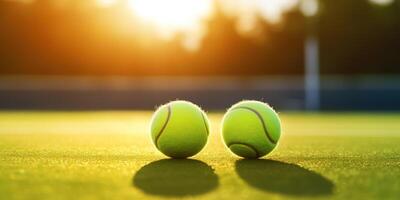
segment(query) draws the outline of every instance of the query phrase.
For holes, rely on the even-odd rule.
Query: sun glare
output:
[[[177,33],[181,33],[184,38],[183,44],[186,48],[195,50],[199,46],[201,39],[206,33],[206,28],[203,22],[212,14],[214,4],[214,0],[198,0],[194,1],[184,0],[129,0],[129,5],[134,15],[140,19],[144,24],[153,26],[158,33],[165,39],[171,39]],[[257,16],[261,16],[263,19],[273,23],[278,23],[281,19],[283,13],[288,10],[293,8],[298,4],[299,0],[217,0],[225,14],[237,17],[238,21],[238,31],[242,33],[253,31],[257,21]]]
[[[181,33],[185,38],[184,44],[188,49],[196,48],[197,46],[196,38],[201,39],[205,31],[204,20],[211,15],[212,7],[212,0],[191,1],[187,0],[130,0],[129,5],[133,13],[136,17],[140,18],[142,22],[148,25],[154,26],[163,38],[170,39],[177,33]]]
[[[116,0],[97,0],[98,5],[101,7],[108,7],[114,5],[116,2]]]

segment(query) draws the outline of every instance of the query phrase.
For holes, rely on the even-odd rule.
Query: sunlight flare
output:
[[[98,5],[101,7],[109,7],[115,4],[116,2],[116,0],[97,0]]]
[[[198,46],[203,35],[206,32],[205,27],[203,22],[211,15],[212,7],[212,0],[193,1],[181,0],[170,0],[166,1],[154,0],[129,0],[129,6],[135,16],[141,19],[141,21],[147,25],[154,26],[163,38],[170,39],[177,33],[182,34],[185,42],[182,44],[189,49],[194,49]]]

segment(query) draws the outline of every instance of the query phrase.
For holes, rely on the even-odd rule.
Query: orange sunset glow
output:
[[[114,9],[117,7],[123,12],[129,12],[132,19],[136,24],[146,29],[154,30],[154,36],[158,37],[166,41],[173,39],[179,33],[182,37],[182,46],[189,50],[197,50],[201,45],[201,40],[207,33],[206,23],[214,15],[216,7],[222,12],[236,20],[236,29],[241,34],[246,34],[256,29],[258,17],[268,22],[275,24],[280,22],[284,13],[289,10],[296,8],[301,4],[302,0],[204,0],[198,1],[176,0],[93,0],[83,4],[90,7],[90,5],[99,7],[105,9]],[[69,6],[73,1],[54,0],[50,2],[58,7]],[[38,0],[12,0],[27,4],[35,3]],[[123,19],[114,18],[116,25],[120,21],[127,20]]]

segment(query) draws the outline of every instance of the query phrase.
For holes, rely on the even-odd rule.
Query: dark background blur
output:
[[[259,17],[256,36],[241,35],[236,29],[236,19],[222,12],[217,3],[213,15],[206,21],[207,33],[202,39],[201,44],[195,51],[189,51],[182,45],[183,35],[177,34],[169,41],[147,36],[131,16],[122,0],[107,9],[89,1],[69,0],[61,7],[55,5],[54,0],[39,0],[28,3],[0,0],[0,109],[147,109],[174,99],[186,99],[194,101],[210,109],[223,109],[239,99],[253,99],[264,100],[281,109],[304,110],[305,39],[312,33],[319,39],[320,101],[320,110],[400,110],[400,24],[400,1],[396,0],[387,5],[374,4],[367,0],[320,0],[318,15],[309,20],[296,8],[284,13],[280,23],[271,23]]]

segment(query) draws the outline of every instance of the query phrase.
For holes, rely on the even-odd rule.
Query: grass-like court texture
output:
[[[191,159],[181,160],[166,159],[153,145],[148,131],[152,112],[10,112],[2,111],[0,115],[0,198],[5,200],[20,199],[157,199],[165,198],[210,199],[400,199],[400,114],[374,113],[322,113],[318,114],[294,113],[280,113],[283,125],[283,133],[278,147],[268,156],[258,160],[243,160],[231,154],[222,142],[219,129],[222,113],[210,113],[211,133],[208,143],[201,153]]]

